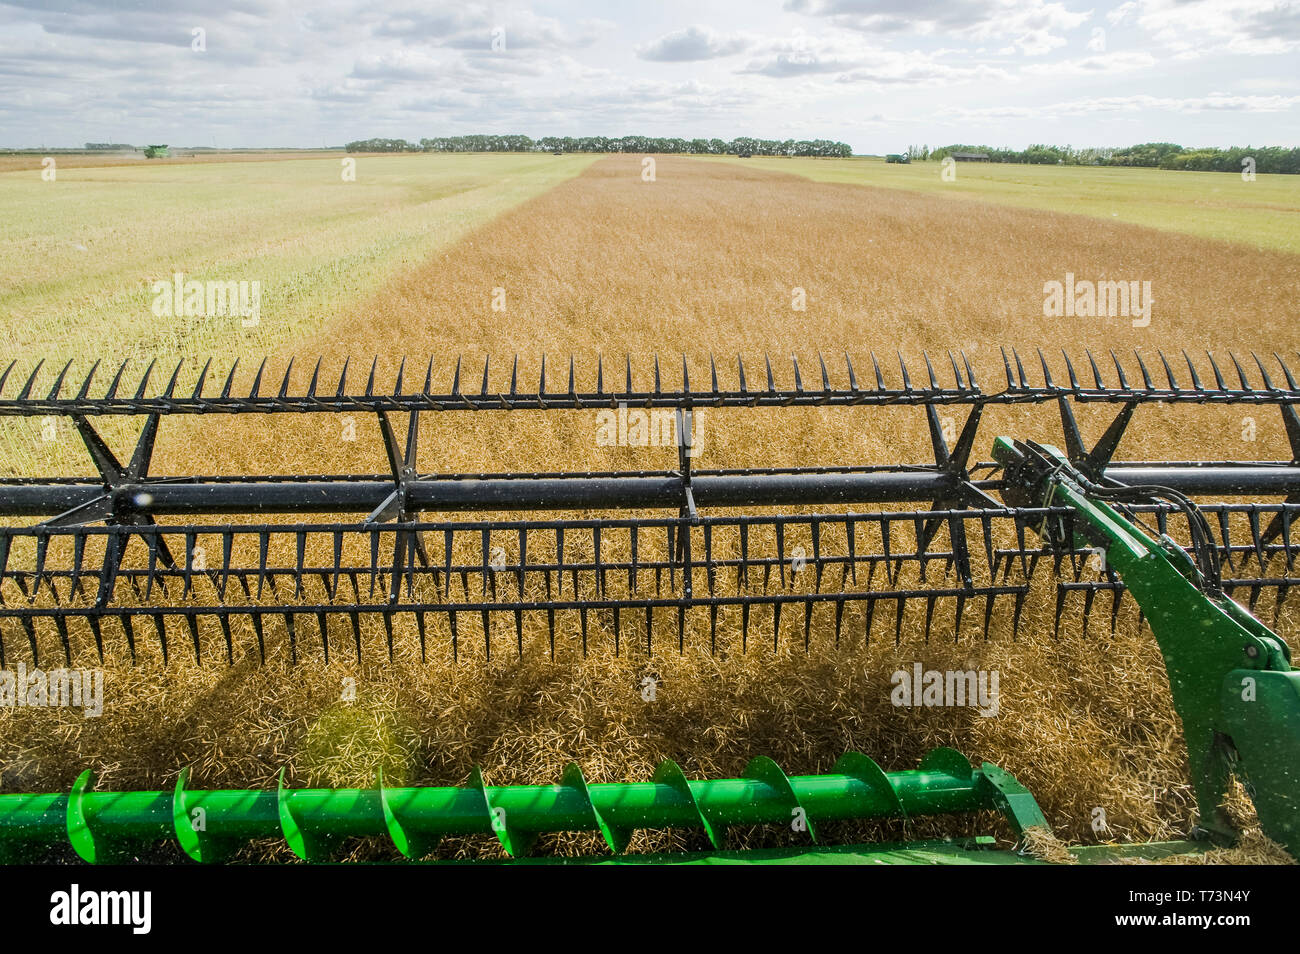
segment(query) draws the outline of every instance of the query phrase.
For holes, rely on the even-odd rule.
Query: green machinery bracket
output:
[[[1196,568],[1172,538],[1153,539],[1088,489],[1093,485],[1054,447],[997,438],[993,458],[1006,469],[1003,496],[1012,505],[1069,507],[1075,512],[1074,529],[1084,542],[1104,549],[1107,564],[1117,572],[1142,609],[1161,650],[1170,682],[1174,707],[1182,722],[1202,830],[1213,836],[1236,837],[1220,806],[1233,774],[1242,779],[1253,800],[1263,831],[1300,859],[1300,673],[1291,669],[1289,648],[1280,637],[1234,601],[1202,585]],[[1060,527],[1038,527],[1050,535]]]

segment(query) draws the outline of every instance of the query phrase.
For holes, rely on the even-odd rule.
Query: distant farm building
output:
[[[964,162],[987,162],[991,160],[987,153],[979,152],[954,152],[950,154],[955,161]]]

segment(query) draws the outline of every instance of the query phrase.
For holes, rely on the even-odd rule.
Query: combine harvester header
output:
[[[617,651],[683,650],[705,619],[711,649],[891,636],[1019,635],[1026,601],[1054,586],[1056,627],[1078,605],[1085,623],[1103,593],[1113,629],[1129,593],[1160,644],[1186,736],[1203,833],[1232,838],[1218,807],[1233,772],[1248,779],[1264,832],[1300,856],[1300,687],[1285,642],[1251,614],[1268,591],[1275,625],[1292,585],[1300,494],[1300,388],[1283,358],[1063,358],[1057,373],[1041,353],[1029,374],[1019,353],[1003,354],[999,387],[986,392],[964,354],[916,370],[903,360],[782,368],[780,387],[770,362],[721,371],[710,358],[706,386],[692,385],[688,361],[669,384],[656,358],[649,386],[634,375],[631,359],[587,368],[541,369],[535,390],[522,383],[516,358],[505,386],[487,361],[468,387],[459,364],[439,386],[432,362],[381,387],[376,360],[359,392],[348,367],[268,374],[265,362],[246,384],[236,368],[181,383],[183,368],[142,374],[29,370],[0,373],[0,416],[66,416],[82,438],[95,472],[78,478],[12,477],[0,489],[0,664],[61,649],[64,658],[118,639],[132,654],[147,640],[168,660],[178,635],[197,661],[271,652],[332,654],[341,642],[360,658],[371,634],[387,645],[461,656],[469,639],[488,657],[504,644],[521,656],[539,632],[554,656],[557,640],[605,640]],[[17,856],[68,839],[81,857],[94,862],[172,833],[195,860],[221,859],[250,839],[281,833],[301,858],[324,859],[343,836],[388,833],[404,856],[424,857],[443,834],[493,833],[512,856],[524,856],[540,831],[594,830],[617,855],[634,828],[701,827],[719,851],[725,826],[805,819],[811,845],[820,821],[1001,810],[1018,836],[1047,825],[1031,796],[1003,771],[939,749],[916,770],[886,773],[863,755],[847,754],[830,775],[790,777],[761,757],[740,778],[691,782],[669,761],[647,783],[587,785],[574,765],[558,785],[491,788],[476,774],[466,788],[202,793],[178,784],[174,792],[94,793],[86,773],[71,794],[0,795],[0,844]],[[419,468],[420,415],[619,409],[671,412],[678,437],[675,469],[600,473],[428,473]],[[727,469],[696,468],[687,436],[700,409],[770,409],[915,407],[928,423],[931,459],[915,463]],[[373,473],[150,476],[150,461],[164,415],[376,414],[387,468]],[[1116,460],[1120,440],[1141,404],[1265,405],[1277,408],[1290,444],[1290,461]],[[988,463],[974,458],[982,415],[992,406],[1055,404],[1066,449],[1001,437]],[[738,860],[800,860],[828,851],[840,860],[1018,860],[977,841],[736,856]],[[126,464],[100,435],[109,415],[143,419]],[[1097,442],[1085,441],[1074,408],[1094,402],[1119,407]],[[202,837],[184,820],[199,806],[208,820]],[[965,414],[956,428],[944,428],[940,408]]]

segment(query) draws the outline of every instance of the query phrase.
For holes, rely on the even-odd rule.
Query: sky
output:
[[[734,2],[374,2],[370,0],[182,0],[141,3],[100,0],[0,0],[0,148],[73,148],[89,141],[231,147],[318,147],[371,137],[418,138],[475,133],[829,139],[847,142],[859,153],[896,152],[915,144],[1119,146],[1154,140],[1194,145],[1300,145],[1300,0],[1125,0],[1117,3],[1041,0],[738,0]]]

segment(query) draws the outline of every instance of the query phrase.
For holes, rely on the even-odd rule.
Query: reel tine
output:
[[[40,359],[37,363],[16,397],[16,402],[22,402],[28,399],[32,391],[38,375],[44,364],[44,359]]]
[[[1133,391],[1126,378],[1123,367],[1118,358],[1113,348],[1109,352],[1116,371],[1119,383],[1119,388],[1123,391],[1128,392]]]
[[[105,661],[102,630],[100,617],[92,613],[87,615],[86,619],[93,636],[99,661],[102,667]],[[0,640],[0,669],[4,664],[2,640]]]
[[[1222,542],[1222,558],[1225,566],[1230,570],[1234,570],[1232,548],[1230,537],[1230,528],[1229,513],[1221,507],[1216,515]]]
[[[810,521],[810,529],[815,573],[814,586],[814,593],[820,592],[824,566],[821,558],[820,535],[821,521],[815,518]]]
[[[1154,384],[1148,369],[1139,352],[1135,350],[1134,355],[1138,365],[1143,381],[1144,389],[1148,394],[1157,390]]]
[[[1091,351],[1087,349],[1086,354],[1094,380],[1094,386],[1096,390],[1104,390],[1105,388],[1098,365]]]
[[[889,584],[892,588],[895,582],[895,578],[894,574],[891,570],[890,549],[890,525],[891,521],[889,516],[887,515],[881,517],[880,524],[882,546],[883,562]]]
[[[706,523],[702,524],[705,552],[706,577],[709,596],[712,597],[715,593],[715,585],[716,569],[712,552],[712,524]],[[598,591],[598,596],[602,594]]]
[[[1013,392],[1016,388],[1016,384],[1011,367],[1010,361],[1005,346],[1001,350],[1007,390]]]
[[[1207,350],[1206,355],[1215,378],[1217,392],[1225,393],[1229,390],[1227,386],[1221,369],[1212,354]]]
[[[40,661],[37,637],[35,626],[35,620],[29,616],[22,616],[21,623],[28,640],[29,648],[34,667],[40,667]]]
[[[628,572],[628,584],[630,592],[636,593],[638,589],[638,581],[637,577],[638,567],[638,526],[634,523],[630,528],[629,540],[631,557]]]
[[[1021,621],[1025,598],[1027,594],[1027,586],[1018,588],[1014,594],[1013,629],[1013,640],[1017,639]]]
[[[1260,572],[1265,573],[1268,560],[1261,533],[1258,506],[1251,504],[1247,511],[1248,520],[1254,551],[1257,559]]]
[[[69,669],[72,665],[72,660],[71,645],[69,637],[66,619],[62,616],[54,616],[57,634],[64,650],[65,664]]]
[[[17,363],[17,359],[12,359],[0,374],[0,394],[2,394],[4,386]],[[96,362],[96,367],[98,366],[98,362]]]
[[[847,518],[845,522],[846,544],[848,566],[853,584],[856,586],[857,582],[856,532],[856,522],[851,518]]]
[[[784,532],[785,526],[783,521],[777,521],[775,527],[777,554],[777,559],[780,571],[780,575],[781,585],[783,589],[787,586],[785,553],[784,542]]]
[[[1080,389],[1080,386],[1076,371],[1068,353],[1062,348],[1062,357],[1066,368],[1071,392],[1077,395]]]

